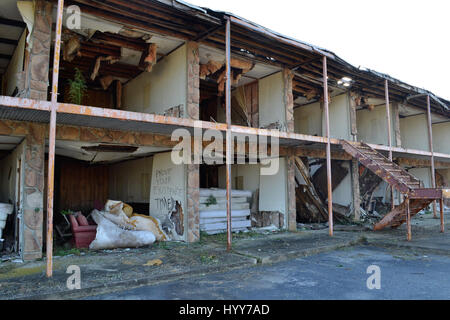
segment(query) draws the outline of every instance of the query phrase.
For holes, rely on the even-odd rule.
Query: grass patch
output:
[[[204,232],[200,232],[200,243],[203,244],[210,242],[225,244],[227,243],[227,232],[214,235],[208,235],[208,234]],[[255,238],[259,238],[264,237],[264,234],[259,233],[252,231],[248,231],[250,232],[245,232],[233,233],[232,236],[232,240],[248,239]]]
[[[218,263],[218,258],[214,255],[205,254],[200,256],[200,261],[205,264],[214,264]]]
[[[75,248],[68,249],[61,247],[59,247],[54,249],[53,254],[55,256],[62,256],[75,255],[80,256],[82,252],[86,252],[85,253],[89,250],[85,249],[81,249]]]

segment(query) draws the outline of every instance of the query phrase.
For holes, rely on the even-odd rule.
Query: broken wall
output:
[[[309,135],[318,136],[322,136],[322,111],[321,104],[317,102],[294,109],[294,117],[295,133],[305,134]]]
[[[431,172],[430,168],[414,168],[407,171],[411,174],[422,182],[423,182],[425,188],[431,188],[432,186],[431,176]]]
[[[348,206],[352,203],[353,199],[352,195],[353,191],[352,187],[351,174],[350,163],[351,162],[347,161],[341,165],[348,170],[348,174],[345,177],[333,191],[332,194],[333,200],[333,204],[338,204],[344,206]]]
[[[288,190],[287,167],[287,158],[279,158],[279,171],[274,175],[260,175],[260,182],[259,205],[259,211],[278,212],[284,215],[284,225],[287,226],[288,198]]]
[[[418,114],[420,115],[411,116],[404,118],[400,118],[400,125],[402,145],[403,148],[420,150],[429,151],[428,131],[427,118],[425,114]]]
[[[380,106],[375,106],[373,110],[371,111],[367,109],[357,110],[356,115],[357,126],[358,134],[358,141],[362,141],[366,143],[385,145],[388,145],[388,130],[386,116],[386,105],[378,105]],[[392,105],[390,105],[392,141],[392,145],[396,146],[395,130],[394,123],[393,110]],[[381,103],[383,101],[375,101]],[[403,134],[402,136],[402,142],[403,140]]]
[[[259,103],[259,123],[260,127],[265,127],[274,123],[279,122],[282,128],[286,128],[286,114],[284,98],[284,86],[283,73],[279,72],[269,76],[258,81],[259,91],[258,97]],[[281,130],[285,132],[285,129]]]
[[[231,166],[232,178],[231,176],[232,188],[234,190],[239,190],[239,184],[242,184],[242,190],[249,190],[254,193],[260,186],[260,164],[236,164]],[[222,165],[219,169],[219,189],[226,189],[226,167]]]
[[[152,173],[151,177],[150,198],[150,215],[158,219],[161,223],[164,230],[172,240],[187,240],[186,232],[188,220],[187,213],[187,173],[188,175],[187,165],[177,165],[172,162],[171,157],[171,152],[157,154],[154,156]]]
[[[325,112],[324,114],[322,103],[318,102],[299,107],[294,110],[295,128],[295,132],[298,133],[317,136],[326,136],[326,131]],[[349,103],[349,98],[348,94],[342,94],[332,98],[329,107],[330,131],[330,136],[333,138],[351,140],[351,127]]]
[[[330,137],[333,138],[351,140],[351,129],[349,101],[349,94],[341,94],[343,95],[336,96],[331,99],[331,103],[329,105],[329,115]],[[322,112],[322,131],[321,136],[326,136],[326,127],[325,112]]]
[[[187,57],[187,45],[183,46],[171,53],[153,67],[152,72],[144,72],[124,86],[123,91],[123,99],[122,103],[124,110],[147,113],[162,114],[169,109],[175,107],[182,105],[186,112],[187,98],[188,75],[187,72],[188,68]]]
[[[450,145],[449,141],[450,135],[450,122],[446,122],[442,123],[432,124],[433,144],[434,153],[435,152],[449,154],[450,154]]]

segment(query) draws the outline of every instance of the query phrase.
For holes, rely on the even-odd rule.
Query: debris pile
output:
[[[160,222],[155,217],[141,215],[133,212],[133,208],[127,204],[120,201],[107,200],[104,210],[100,211],[96,209],[92,211],[91,215],[98,226],[95,240],[90,244],[89,248],[94,250],[103,249],[138,247],[149,245],[157,241],[164,241],[169,239],[162,229]]]
[[[200,230],[205,232],[208,234],[216,234],[224,232],[227,230],[227,214],[226,207],[227,203],[226,196],[226,190],[220,189],[200,189]],[[251,227],[250,214],[250,204],[248,199],[252,197],[252,191],[232,190],[232,206],[231,210],[232,222],[232,232],[244,231]]]

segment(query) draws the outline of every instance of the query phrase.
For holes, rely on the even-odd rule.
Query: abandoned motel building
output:
[[[179,0],[42,0],[26,1],[2,0],[0,4],[0,235],[3,254],[13,254],[26,261],[52,256],[52,246],[71,241],[74,222],[87,227],[93,225],[91,213],[119,207],[128,217],[150,217],[162,235],[156,239],[196,242],[205,234],[228,233],[245,231],[254,228],[272,228],[294,232],[300,224],[324,224],[332,236],[335,223],[369,222],[374,231],[407,225],[407,237],[411,240],[411,219],[418,214],[432,214],[444,224],[443,215],[448,206],[450,175],[450,101],[381,73],[351,65],[330,51],[282,35],[230,13],[198,7]],[[170,137],[175,129],[184,129],[193,132],[199,122],[203,130],[213,129],[221,133],[224,139],[223,164],[173,164],[170,151],[179,143]],[[250,162],[252,149],[244,145],[245,161],[238,163],[231,155],[231,140],[238,136],[267,139],[269,158],[272,138],[278,138],[279,170],[273,175],[261,175],[262,161]]]

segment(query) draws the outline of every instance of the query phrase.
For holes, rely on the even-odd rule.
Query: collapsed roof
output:
[[[108,0],[104,1],[88,0],[72,0],[66,1],[67,5],[75,4],[79,6],[82,12],[94,15],[129,27],[133,30],[139,30],[145,32],[153,32],[170,37],[186,40],[198,41],[205,45],[223,50],[225,46],[225,21],[229,17],[232,23],[231,47],[233,55],[245,57],[261,62],[282,67],[286,67],[295,71],[294,88],[294,94],[296,98],[301,96],[320,97],[322,90],[322,66],[321,57],[328,56],[328,74],[331,88],[342,89],[342,78],[351,79],[351,90],[369,97],[384,98],[384,81],[389,80],[390,100],[426,109],[426,96],[431,96],[431,111],[449,117],[450,101],[438,97],[429,91],[413,86],[384,74],[368,69],[357,68],[340,58],[333,52],[280,34],[228,12],[217,11],[192,5],[180,0]]]

